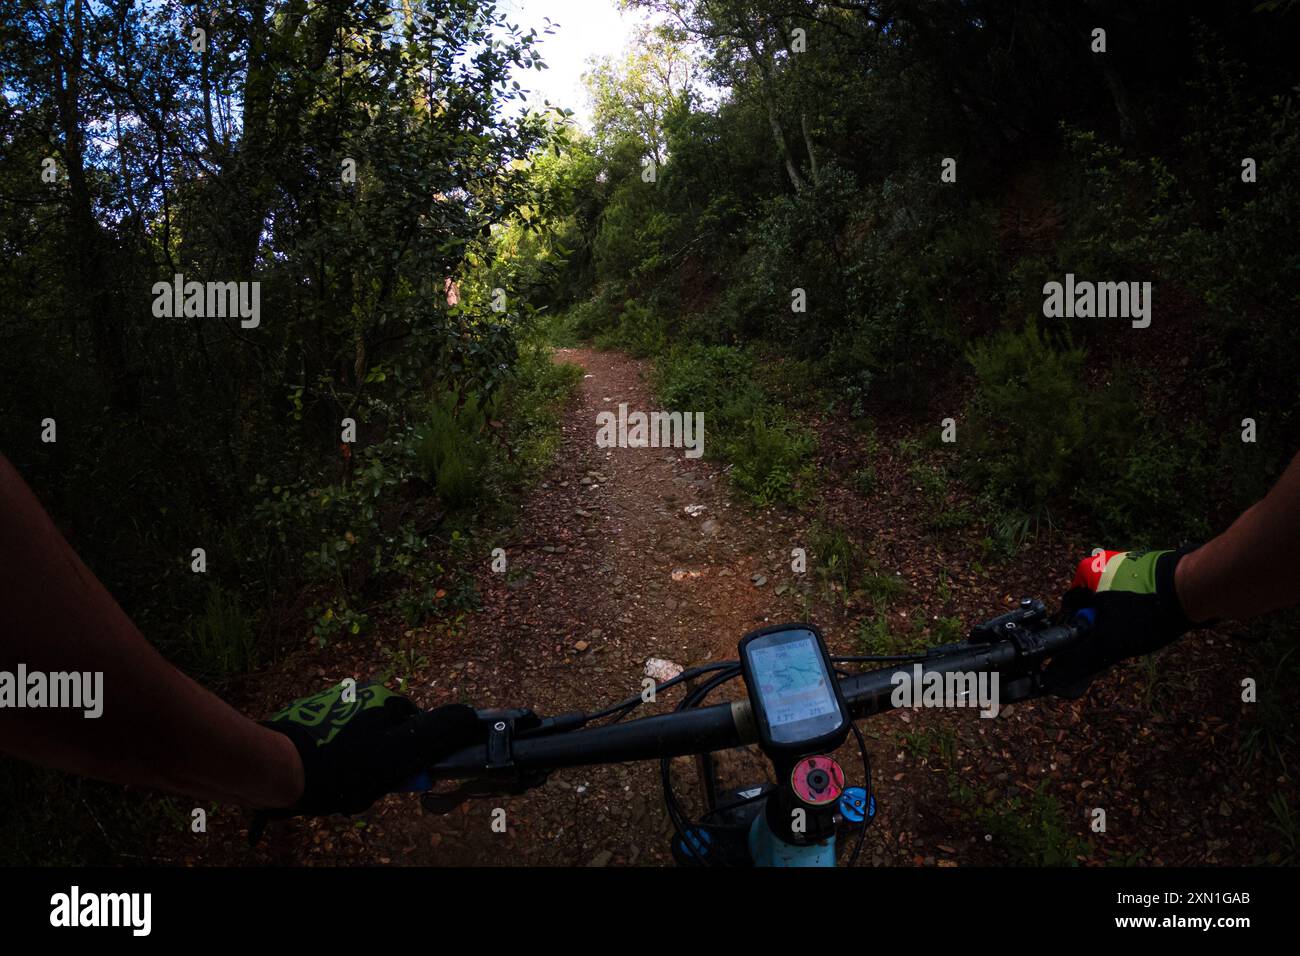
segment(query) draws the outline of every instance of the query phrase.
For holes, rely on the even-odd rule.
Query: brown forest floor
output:
[[[809,543],[810,515],[787,509],[754,509],[729,500],[719,465],[666,449],[599,449],[594,442],[596,412],[627,402],[632,409],[653,409],[645,364],[617,353],[559,349],[556,360],[580,363],[587,372],[565,423],[562,448],[552,471],[527,499],[507,550],[509,573],[476,575],[483,606],[449,634],[444,626],[405,633],[416,650],[407,692],[423,707],[463,701],[482,707],[528,706],[543,714],[594,709],[639,692],[647,658],[665,658],[685,666],[734,657],[737,639],[755,626],[809,615],[821,625],[835,654],[863,653],[853,634],[873,609],[826,586]],[[875,865],[960,865],[1020,862],[1076,839],[1070,851],[1083,864],[1245,864],[1263,862],[1280,847],[1267,797],[1280,788],[1295,802],[1295,787],[1276,759],[1242,757],[1250,706],[1240,702],[1240,680],[1252,675],[1236,639],[1203,631],[1164,653],[1157,668],[1127,665],[1104,677],[1080,702],[1038,701],[1010,706],[994,721],[969,712],[894,712],[863,723],[880,811],[862,857]],[[358,819],[297,820],[273,825],[256,850],[247,848],[247,815],[231,807],[210,812],[208,833],[168,837],[156,858],[183,864],[659,865],[671,862],[656,762],[556,772],[546,785],[524,795],[475,800],[447,816],[424,815],[414,795],[390,795]],[[980,557],[983,530],[929,532],[922,517],[929,508],[893,447],[907,431],[880,420],[875,488],[868,497],[847,488],[845,477],[864,462],[861,439],[846,422],[814,421],[819,434],[820,521],[849,530],[880,572],[901,575],[909,589],[882,611],[897,630],[929,629],[942,616],[969,624],[991,617],[1026,593],[1054,602],[1075,561],[1094,544],[1057,535],[1008,563]],[[379,647],[404,637],[394,624],[371,640],[296,653],[251,682],[236,706],[257,715],[349,675],[363,680],[392,666]],[[742,751],[722,764],[729,780],[744,783],[764,773],[756,755]],[[790,550],[810,548],[808,574],[790,572]],[[839,754],[851,782],[861,782],[855,746]],[[1107,832],[1090,832],[1088,812],[1105,807]],[[693,793],[693,769],[684,759],[677,768],[682,790]],[[1034,819],[1036,832],[1016,838],[1007,824]],[[495,807],[506,809],[507,832],[492,831]],[[647,713],[667,709],[680,699],[671,691]],[[1032,800],[1041,784],[1050,806]]]

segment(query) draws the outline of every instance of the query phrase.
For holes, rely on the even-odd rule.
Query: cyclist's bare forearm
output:
[[[1267,496],[1242,514],[1227,530],[1179,562],[1174,579],[1180,602],[1191,621],[1202,621],[1214,618],[1239,619],[1300,604],[1300,457],[1299,453]]]
[[[27,674],[67,672],[102,674],[98,717],[88,717],[83,708],[0,707],[0,751],[49,766],[105,780],[263,807],[289,806],[303,791],[302,763],[290,739],[245,717],[170,665],[149,643],[67,543],[7,459],[0,455],[0,579],[6,584],[6,633],[0,641],[0,671],[17,676],[21,664]]]

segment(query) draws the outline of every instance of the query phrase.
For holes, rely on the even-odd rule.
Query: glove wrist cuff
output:
[[[1194,623],[1187,615],[1180,601],[1175,584],[1175,574],[1178,563],[1187,555],[1198,548],[1193,544],[1175,550],[1166,552],[1158,558],[1155,567],[1156,595],[1165,613],[1185,631],[1206,626],[1209,622]]]
[[[296,804],[285,809],[285,815],[291,815],[307,812],[312,803],[314,783],[320,779],[320,771],[321,755],[314,739],[305,729],[291,722],[279,721],[260,721],[262,726],[288,737],[295,747],[303,764],[304,786],[303,792]]]

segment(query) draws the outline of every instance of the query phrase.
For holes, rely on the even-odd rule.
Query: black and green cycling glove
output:
[[[1071,616],[1088,607],[1094,610],[1094,625],[1089,635],[1076,645],[1057,655],[1043,672],[1048,685],[1059,696],[1076,697],[1084,692],[1095,675],[1120,661],[1163,648],[1196,626],[1185,615],[1173,584],[1176,565],[1191,548],[1176,550],[1150,551],[1101,551],[1080,561],[1070,588],[1062,598],[1062,607]]]
[[[471,707],[453,704],[422,713],[409,699],[373,681],[358,685],[346,682],[295,702],[265,720],[264,725],[291,738],[301,757],[305,776],[305,790],[298,803],[284,811],[272,811],[269,816],[352,814],[364,811],[380,797],[397,789],[443,757],[459,749],[486,740],[486,729]]]

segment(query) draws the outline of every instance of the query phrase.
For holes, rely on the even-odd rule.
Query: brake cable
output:
[[[676,835],[680,840],[685,851],[698,858],[705,866],[713,864],[693,846],[689,833],[691,822],[681,807],[672,788],[671,775],[671,758],[663,757],[661,761],[661,777],[666,807]],[[739,676],[741,672],[738,662],[728,662],[725,670],[688,692],[674,711],[682,711],[698,704],[717,687]]]
[[[851,720],[850,727],[857,741],[864,768],[864,786],[865,796],[863,810],[863,819],[858,828],[858,838],[850,855],[848,867],[854,867],[864,843],[866,831],[874,820],[873,803],[872,769],[864,738],[856,723]]]
[[[706,673],[738,667],[738,661],[725,661],[691,668],[683,671],[676,676],[654,687],[655,698],[662,691]],[[617,713],[618,715],[611,723],[616,723],[637,707],[646,702],[642,694],[637,694],[594,714],[588,715],[587,720],[592,721]]]

